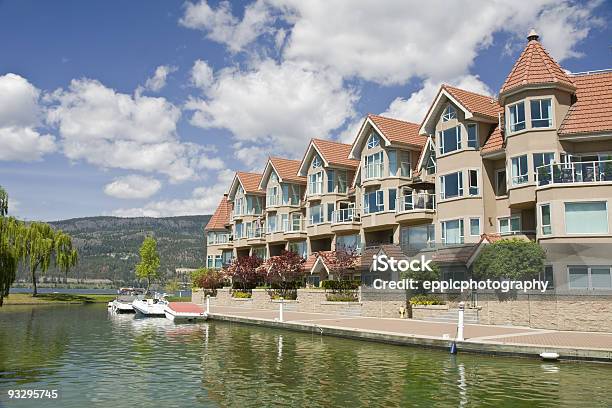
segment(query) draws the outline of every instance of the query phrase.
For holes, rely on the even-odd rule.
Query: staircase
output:
[[[435,322],[448,323],[458,323],[458,309],[450,309],[440,313],[435,316],[427,317],[423,318],[423,320]],[[478,324],[478,309],[465,309],[464,314],[464,324]]]

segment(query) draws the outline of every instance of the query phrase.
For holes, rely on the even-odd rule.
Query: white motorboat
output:
[[[132,302],[132,306],[135,312],[138,314],[149,317],[164,317],[165,313],[164,309],[168,302],[165,298],[165,294],[163,295],[155,294],[154,298],[137,298]]]
[[[204,311],[203,306],[188,302],[170,302],[164,307],[165,317],[177,323],[182,323],[203,321],[207,319],[208,315]]]
[[[136,297],[145,293],[145,290],[140,288],[120,288],[118,292],[118,296],[112,303],[111,310],[116,313],[134,313],[135,311],[133,308],[132,303],[136,298]]]

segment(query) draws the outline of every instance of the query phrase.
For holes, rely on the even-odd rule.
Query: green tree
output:
[[[22,247],[23,225],[12,217],[5,217],[8,213],[8,195],[4,189],[0,186],[0,307],[3,303],[4,297],[8,296],[10,288],[15,279],[19,261],[22,255],[21,250]]]
[[[473,276],[478,279],[508,279],[513,280],[530,279],[536,276],[543,270],[546,254],[543,248],[537,242],[513,238],[515,239],[504,239],[485,246],[480,253],[473,266]]]
[[[140,279],[147,279],[147,290],[149,289],[151,282],[159,277],[160,259],[157,250],[157,242],[153,237],[147,236],[144,240],[139,251],[140,257],[140,261],[136,266],[136,276]]]

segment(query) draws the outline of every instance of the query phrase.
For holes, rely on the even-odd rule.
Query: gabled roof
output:
[[[236,173],[229,190],[229,197],[230,201],[233,200],[236,191],[239,184],[243,187],[245,193],[250,194],[265,194],[265,191],[259,189],[259,185],[261,180],[262,174],[257,173],[241,172],[236,172]]]
[[[612,71],[603,72],[572,76],[573,81],[576,86],[576,102],[570,107],[569,111],[561,125],[559,131],[559,135],[574,135],[591,133],[612,132]]]
[[[504,143],[503,132],[498,124],[493,130],[486,141],[481,149],[481,155],[485,155],[494,153],[500,151],[504,150]]]
[[[449,101],[464,113],[465,119],[471,119],[476,117],[487,122],[493,122],[498,120],[498,114],[504,111],[496,99],[489,96],[442,84],[433,102],[430,106],[419,130],[420,134],[431,134],[437,122],[442,109]]]
[[[570,77],[548,53],[540,43],[536,32],[530,33],[528,43],[511,70],[500,90],[500,99],[512,91],[524,86],[545,85],[559,85],[571,90],[575,89],[574,82]]]
[[[351,169],[357,168],[359,164],[359,161],[354,159],[350,159],[349,156],[352,146],[348,144],[326,140],[313,138],[310,143],[299,166],[298,173],[303,175],[307,174],[308,168],[315,152],[320,156],[323,161],[325,166],[340,167]]]
[[[419,134],[419,124],[372,114],[368,114],[364,121],[352,146],[349,157],[355,159],[359,157],[357,153],[369,135],[369,126],[375,129],[379,134],[387,146],[392,144],[403,145],[420,149],[425,145],[428,137]]]
[[[213,215],[210,219],[205,228],[205,230],[224,230],[227,223],[229,223],[231,210],[231,206],[227,198],[227,195],[224,194]]]
[[[282,183],[283,182],[302,184],[306,184],[306,178],[298,175],[298,171],[300,166],[300,161],[276,157],[269,157],[263,172],[259,185],[259,189],[264,189],[273,169]]]

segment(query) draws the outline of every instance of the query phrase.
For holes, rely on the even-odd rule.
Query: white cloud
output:
[[[160,181],[154,178],[137,175],[129,175],[127,176],[117,178],[105,186],[104,191],[107,195],[118,198],[125,199],[138,199],[147,198],[153,195],[159,191],[162,185]]]
[[[388,108],[381,115],[417,123],[421,123],[438,92],[440,86],[442,82],[428,79],[423,82],[423,87],[419,90],[413,93],[406,99],[399,97],[392,101]],[[475,75],[463,75],[447,82],[447,84],[470,91],[486,95],[492,95],[491,89]]]
[[[204,31],[209,39],[226,45],[230,51],[235,52],[239,51],[262,35],[267,33],[272,34],[273,30],[270,24],[273,20],[267,2],[258,0],[246,7],[242,20],[238,20],[232,13],[230,2],[222,1],[216,9],[211,8],[206,0],[201,0],[196,3],[186,3],[185,14],[179,21],[183,26]]]
[[[198,59],[194,63],[191,72],[191,81],[193,85],[204,90],[206,90],[213,82],[213,72],[212,68],[208,65],[206,61]]]
[[[56,151],[55,139],[52,135],[39,133],[36,129],[40,125],[41,109],[39,103],[40,91],[24,78],[15,74],[9,73],[0,77],[0,160],[31,161],[40,160],[43,155]]]
[[[154,92],[160,91],[166,84],[167,78],[171,73],[176,72],[178,68],[174,66],[162,65],[157,67],[153,76],[147,79],[145,84],[145,88]]]
[[[295,157],[301,155],[301,151],[312,137],[328,137],[331,131],[343,125],[347,119],[354,115],[353,105],[357,98],[354,90],[344,88],[340,77],[323,72],[311,70],[299,64],[291,62],[280,64],[266,58],[249,70],[226,69],[217,73],[215,81],[204,93],[205,99],[192,99],[186,104],[186,108],[195,111],[190,121],[193,125],[205,128],[223,128],[231,131],[235,142],[239,142],[240,149],[258,148],[263,149],[269,154],[277,154]],[[245,157],[248,150],[237,151],[238,156]]]
[[[142,96],[137,93],[133,96],[117,92],[95,80],[81,79],[72,81],[67,90],[57,90],[48,99],[55,104],[48,112],[48,122],[58,126],[62,141],[63,152],[70,160],[83,160],[94,165],[106,168],[117,168],[150,172],[157,172],[167,175],[172,183],[197,178],[197,171],[203,169],[220,168],[224,165],[220,159],[207,157],[205,147],[191,143],[181,143],[176,133],[176,126],[181,114],[179,109],[164,98]]]
[[[231,170],[226,169],[219,171],[215,182],[209,187],[199,187],[193,190],[190,197],[182,199],[177,199],[154,201],[148,203],[142,207],[126,208],[113,211],[112,215],[123,217],[136,217],[140,216],[153,217],[163,217],[185,215],[191,215],[212,214],[229,186],[234,174]]]

